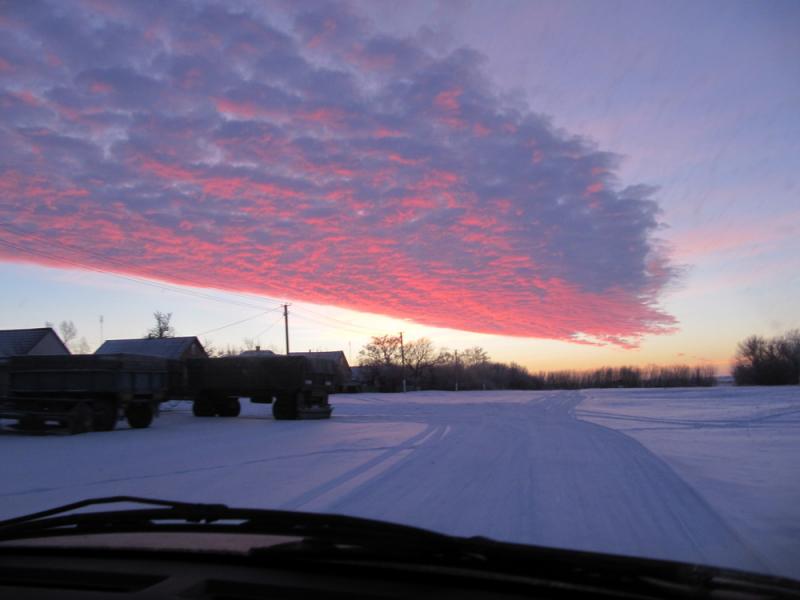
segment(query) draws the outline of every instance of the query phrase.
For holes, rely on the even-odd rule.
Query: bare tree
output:
[[[366,366],[399,366],[401,355],[400,351],[401,343],[399,336],[385,335],[383,336],[373,336],[372,341],[363,348],[359,353],[359,360],[361,365]]]
[[[418,381],[423,371],[434,364],[435,360],[435,349],[433,344],[430,339],[425,337],[412,341],[405,345],[405,357],[406,365],[411,369],[414,379]]]
[[[760,336],[751,336],[739,343],[733,373],[737,385],[777,385],[796,384],[800,382],[800,330],[791,330],[783,335],[767,339]]]
[[[439,349],[439,351],[434,360],[434,363],[439,366],[446,366],[451,365],[455,363],[455,353],[447,348],[445,347]]]
[[[64,320],[59,325],[59,330],[62,340],[67,347],[71,347],[71,343],[77,336],[77,329],[73,322]]]
[[[232,344],[228,344],[224,347],[221,347],[216,353],[216,357],[236,356],[240,355],[243,350],[241,347]]]
[[[144,338],[151,339],[157,339],[174,337],[175,333],[174,328],[169,324],[173,313],[164,313],[157,311],[153,313],[156,323],[146,334]]]
[[[205,349],[206,353],[209,357],[213,357],[221,355],[221,351],[218,350],[212,341],[208,338],[203,338],[202,343],[204,349]]]
[[[75,346],[73,351],[78,354],[89,354],[91,351],[90,347],[85,337],[82,336],[79,341]]]
[[[461,353],[459,358],[465,367],[470,367],[487,363],[489,360],[489,355],[484,349],[478,346],[468,348]]]

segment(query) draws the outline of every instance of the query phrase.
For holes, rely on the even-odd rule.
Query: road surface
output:
[[[0,434],[0,452],[6,457],[0,491],[0,517],[9,517],[92,496],[126,494],[238,505],[350,514],[405,523],[459,535],[482,535],[509,541],[703,563],[764,572],[777,571],[767,555],[746,540],[704,496],[663,459],[628,434],[577,418],[576,409],[585,397],[582,392],[552,392],[436,393],[397,395],[334,396],[335,416],[329,421],[275,422],[265,406],[245,404],[240,419],[194,418],[185,403],[165,412],[150,429],[68,436],[59,435],[27,436],[5,427]]]

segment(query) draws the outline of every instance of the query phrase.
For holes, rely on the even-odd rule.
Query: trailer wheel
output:
[[[217,405],[217,414],[221,417],[237,417],[241,411],[241,405],[239,399],[236,397],[229,397],[218,400]]]
[[[118,419],[118,407],[116,402],[110,399],[106,399],[95,404],[95,408],[93,422],[93,429],[96,431],[112,431],[116,426]]]
[[[214,404],[207,396],[197,396],[194,400],[192,410],[195,417],[210,417],[214,416],[216,412]]]
[[[85,433],[91,430],[93,419],[92,410],[88,404],[82,402],[75,405],[75,406],[70,413],[70,417],[68,421],[69,434],[78,434]]]
[[[153,409],[150,403],[136,403],[128,406],[126,412],[126,417],[129,425],[133,428],[147,428],[152,422],[154,414]]]
[[[277,397],[272,406],[272,410],[273,418],[277,420],[296,420],[298,412],[297,407],[298,402],[295,396],[289,395],[282,395]]]

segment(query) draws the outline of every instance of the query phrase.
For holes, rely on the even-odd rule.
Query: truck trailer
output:
[[[201,417],[219,416],[234,417],[240,413],[240,398],[248,398],[255,403],[271,403],[274,419],[322,419],[331,417],[332,409],[328,401],[335,379],[335,365],[329,361],[297,356],[244,356],[177,360],[133,354],[26,356],[11,357],[0,362],[0,418],[17,420],[19,429],[34,431],[55,423],[73,433],[112,430],[123,415],[132,428],[147,428],[157,414],[160,403],[169,399],[192,400],[194,415]]]
[[[186,377],[186,390],[183,396],[193,399],[193,413],[200,417],[220,416],[227,417],[237,416],[240,411],[240,398],[248,398],[255,403],[271,403],[273,417],[278,420],[289,419],[314,419],[329,418],[333,410],[327,399],[333,388],[334,365],[326,361],[318,361],[298,356],[268,355],[189,359],[185,361]]]
[[[119,354],[107,355],[16,356],[6,360],[6,397],[0,401],[0,418],[16,419],[20,428],[28,430],[42,429],[49,423],[56,423],[74,434],[91,430],[106,431],[114,429],[119,419],[124,416],[132,428],[147,428],[158,413],[158,404],[168,398],[171,373],[177,367],[169,360],[143,356]]]

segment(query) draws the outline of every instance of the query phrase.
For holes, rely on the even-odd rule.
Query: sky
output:
[[[284,351],[283,303],[289,303],[291,349],[343,349],[353,361],[370,336],[403,332],[407,340],[425,336],[442,348],[484,347],[493,359],[546,370],[628,364],[711,364],[726,373],[738,341],[751,334],[774,335],[800,326],[796,304],[800,294],[800,6],[794,2],[169,2],[0,2],[0,328],[36,327],[71,319],[92,349],[104,339],[139,337],[152,325],[154,311],[170,312],[178,335],[195,335],[217,348],[249,340]]]

